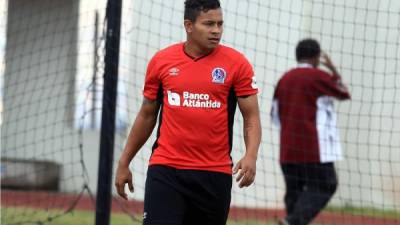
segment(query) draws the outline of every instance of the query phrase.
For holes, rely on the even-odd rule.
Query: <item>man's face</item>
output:
[[[185,21],[185,25],[188,36],[191,41],[201,49],[208,50],[214,49],[219,43],[222,35],[223,29],[223,25],[222,12],[220,8],[218,9],[213,9],[206,12],[202,11],[200,13],[194,22],[189,21]]]

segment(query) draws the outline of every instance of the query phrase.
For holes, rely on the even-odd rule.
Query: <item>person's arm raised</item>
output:
[[[340,99],[349,99],[350,97],[349,91],[342,81],[341,75],[340,75],[329,56],[326,53],[322,52],[320,62],[331,71],[333,80],[336,84],[337,89],[342,93],[343,93],[343,97]]]

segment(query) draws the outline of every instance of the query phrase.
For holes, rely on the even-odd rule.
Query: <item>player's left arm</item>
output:
[[[259,107],[258,103],[257,94],[246,96],[238,97],[238,102],[239,108],[243,117],[244,122],[243,126],[244,138],[246,148],[246,152],[243,158],[238,162],[234,168],[233,172],[234,174],[238,173],[236,180],[239,184],[240,188],[249,186],[253,183],[255,178],[256,172],[256,163],[258,152],[259,147],[261,140],[261,128]]]

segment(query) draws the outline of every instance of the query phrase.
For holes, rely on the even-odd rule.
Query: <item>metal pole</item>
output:
[[[100,141],[100,152],[97,189],[96,208],[96,217],[95,221],[96,225],[109,225],[110,221],[111,199],[112,176],[114,147],[116,110],[118,75],[120,27],[121,21],[122,0],[108,0],[106,12],[107,25],[106,34],[106,42],[104,84],[101,130]]]

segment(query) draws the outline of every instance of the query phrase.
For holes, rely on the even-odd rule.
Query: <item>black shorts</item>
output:
[[[145,189],[143,225],[225,225],[228,216],[231,198],[232,176],[224,173],[195,170],[183,170],[161,165],[154,165],[148,167]]]

